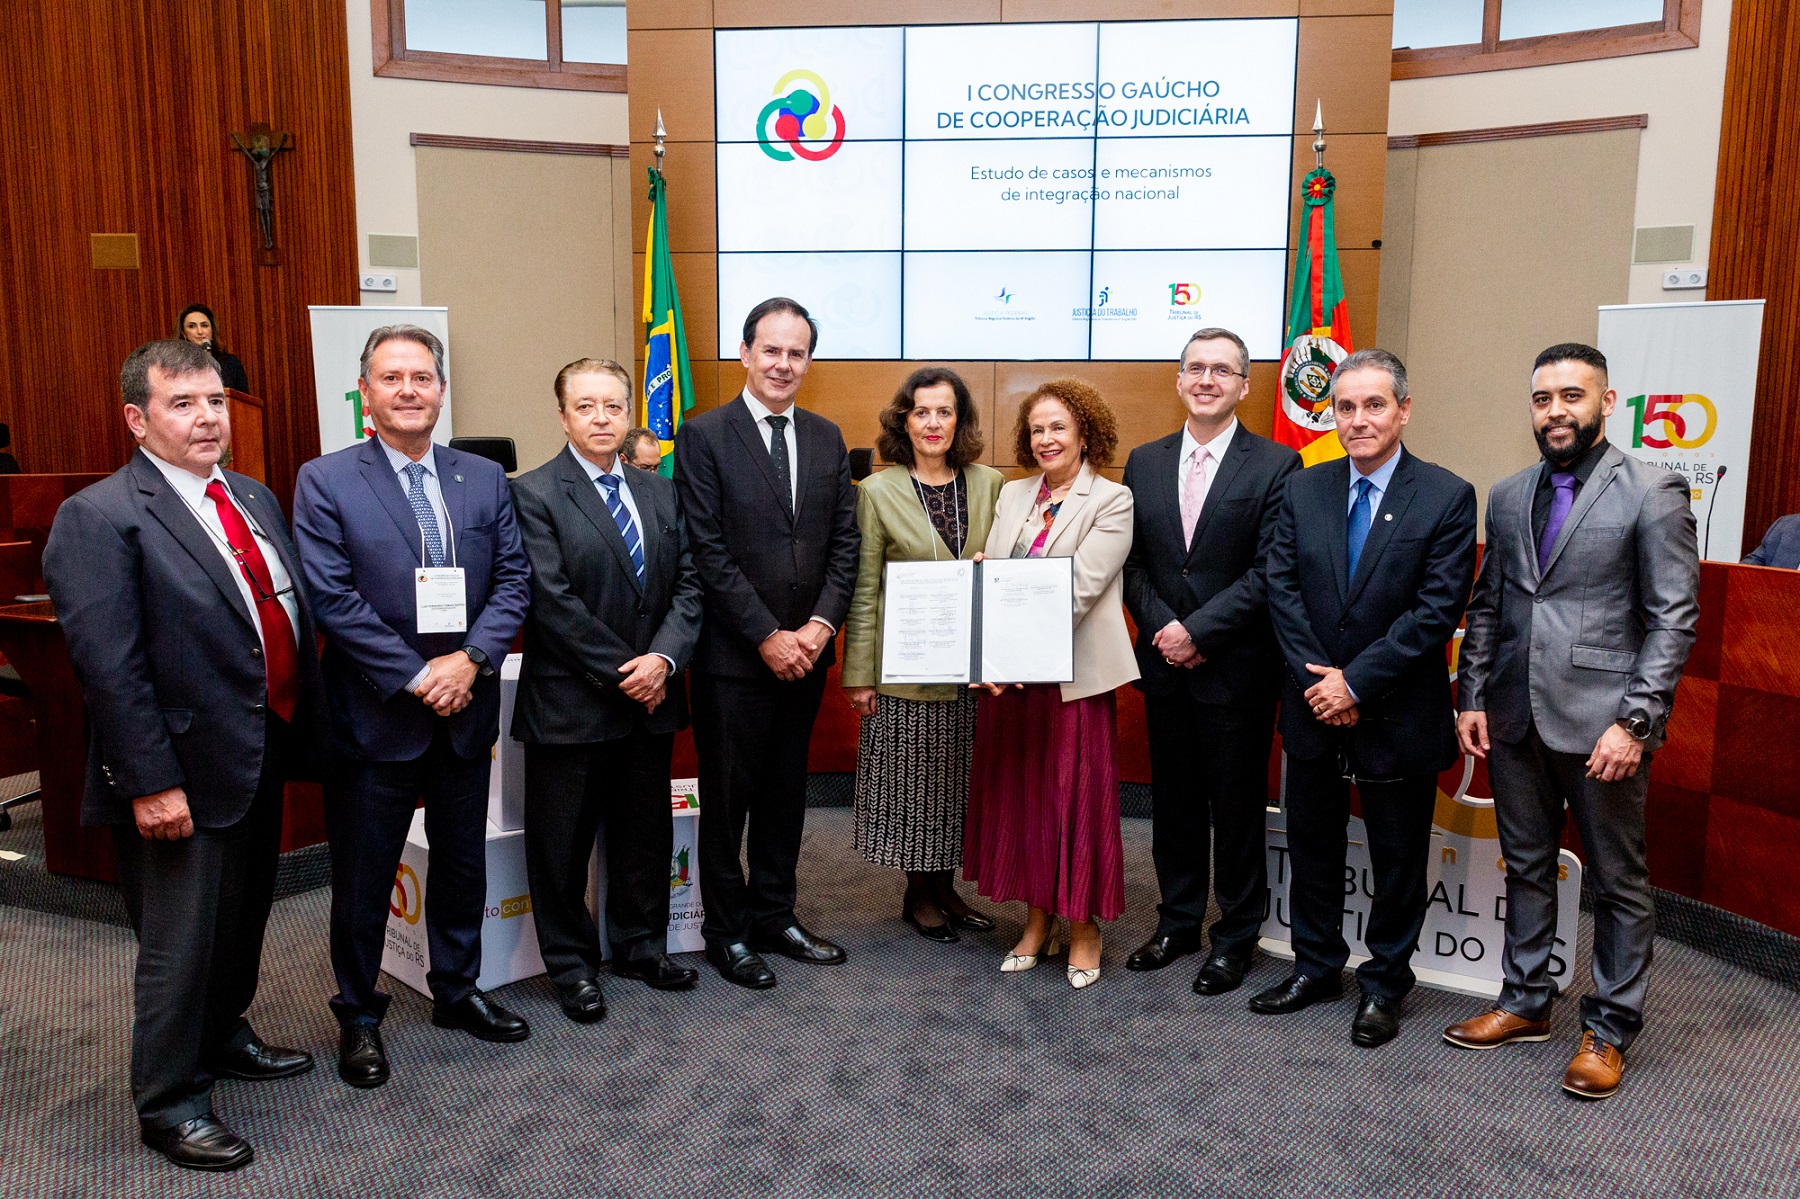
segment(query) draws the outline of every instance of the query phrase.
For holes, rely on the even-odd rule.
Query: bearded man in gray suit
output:
[[[1582,999],[1583,1039],[1563,1078],[1565,1092],[1600,1100],[1615,1092],[1624,1068],[1623,1054],[1640,1030],[1654,934],[1654,914],[1646,864],[1644,811],[1651,755],[1662,744],[1676,686],[1696,636],[1699,576],[1696,531],[1685,478],[1627,456],[1601,435],[1618,397],[1607,385],[1607,360],[1593,347],[1569,342],[1542,351],[1534,366],[1529,407],[1543,461],[1498,483],[1489,494],[1485,556],[1470,607],[1460,661],[1458,733],[1464,752],[1487,759],[1507,877],[1504,984],[1495,1008],[1445,1031],[1447,1042],[1471,1050],[1548,1038],[1559,843],[1566,803],[1579,828],[1594,905],[1593,992]]]

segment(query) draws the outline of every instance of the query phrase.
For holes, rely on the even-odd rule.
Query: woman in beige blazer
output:
[[[991,929],[994,922],[970,909],[954,890],[954,873],[960,864],[977,706],[972,693],[958,685],[879,685],[885,566],[889,562],[972,559],[985,544],[1003,477],[997,471],[974,463],[984,446],[969,388],[952,370],[927,368],[913,372],[881,414],[880,455],[893,465],[860,483],[856,511],[862,535],[858,579],[846,621],[842,684],[862,719],[854,802],[856,847],[870,863],[904,871],[908,879],[901,917],[925,938],[945,943],[960,940],[955,928]]]
[[[1035,967],[1039,956],[1057,953],[1056,916],[1069,920],[1068,980],[1078,989],[1097,981],[1102,944],[1096,919],[1114,920],[1123,909],[1114,689],[1139,677],[1123,611],[1122,570],[1133,539],[1133,501],[1130,491],[1100,475],[1118,443],[1114,418],[1097,390],[1074,379],[1046,382],[1021,404],[1015,431],[1016,460],[1040,472],[1004,486],[984,554],[993,557],[1068,557],[1073,558],[1074,680],[1058,685],[986,689],[979,718],[964,851],[965,873],[985,896],[998,901],[1023,900],[1029,908],[1023,934],[1000,968],[1009,972]]]

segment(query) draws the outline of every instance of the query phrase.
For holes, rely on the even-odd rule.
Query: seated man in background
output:
[[[618,453],[626,462],[643,470],[653,472],[658,470],[661,460],[660,443],[656,434],[648,428],[636,427],[626,431]]]
[[[1790,514],[1778,518],[1769,528],[1759,545],[1741,560],[1744,564],[1800,570],[1800,514]]]

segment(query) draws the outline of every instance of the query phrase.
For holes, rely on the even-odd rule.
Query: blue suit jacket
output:
[[[434,451],[441,488],[455,536],[455,564],[465,569],[468,628],[464,633],[418,634],[413,570],[420,564],[421,532],[406,496],[381,447],[372,439],[303,464],[298,474],[294,504],[295,532],[307,589],[319,628],[325,635],[324,676],[335,742],[346,757],[366,761],[407,761],[424,754],[440,719],[446,720],[454,751],[469,759],[487,753],[498,736],[499,668],[523,622],[529,599],[529,573],[504,472],[494,462],[438,445]],[[476,679],[470,706],[449,718],[439,718],[405,687],[429,660],[467,645],[484,651],[497,673]]]
[[[1760,544],[1741,560],[1745,564],[1749,564],[1790,569],[1800,568],[1800,514],[1791,514],[1780,517],[1771,525]]]

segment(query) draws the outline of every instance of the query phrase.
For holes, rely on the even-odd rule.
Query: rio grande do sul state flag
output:
[[[1337,438],[1328,390],[1333,370],[1353,349],[1335,239],[1333,216],[1334,177],[1320,165],[1304,177],[1301,187],[1303,220],[1285,336],[1286,349],[1281,366],[1273,425],[1273,439],[1299,451],[1307,467],[1345,454]]]

